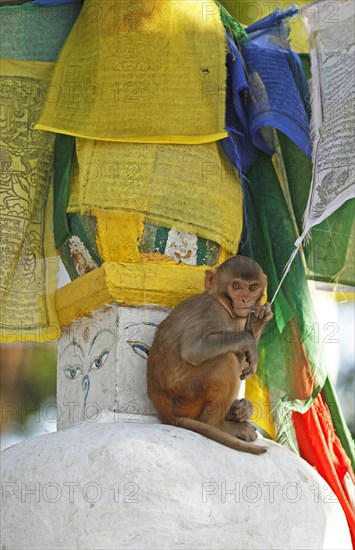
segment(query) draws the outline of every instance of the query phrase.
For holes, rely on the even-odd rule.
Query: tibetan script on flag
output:
[[[303,237],[315,225],[321,222],[348,200],[354,197],[354,170],[353,157],[355,146],[354,138],[355,106],[355,67],[353,62],[354,48],[354,28],[355,24],[354,11],[355,5],[353,0],[338,3],[338,8],[331,21],[327,17],[327,22],[317,19],[314,14],[307,19],[310,31],[312,83],[313,137],[313,174],[311,190],[304,218]]]

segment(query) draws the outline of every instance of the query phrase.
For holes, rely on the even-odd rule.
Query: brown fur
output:
[[[236,400],[240,385],[240,380],[255,373],[257,365],[257,341],[263,326],[272,316],[269,306],[257,307],[254,315],[248,314],[250,308],[256,306],[262,295],[266,285],[266,278],[258,264],[247,258],[237,256],[227,261],[214,271],[207,271],[205,285],[207,292],[193,297],[179,304],[159,326],[148,359],[147,380],[149,397],[153,403],[162,422],[190,429],[232,448],[256,454],[264,453],[266,449],[240,440],[252,441],[256,439],[255,428],[247,421],[241,421],[233,414],[238,406]],[[239,277],[242,270],[244,278]],[[243,414],[239,414],[239,418],[244,418]],[[245,331],[248,316],[248,325]]]

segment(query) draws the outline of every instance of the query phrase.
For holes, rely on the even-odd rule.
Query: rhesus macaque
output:
[[[148,357],[147,379],[148,395],[155,407],[162,422],[192,430],[220,443],[237,450],[258,454],[265,452],[267,448],[247,443],[257,439],[256,429],[249,421],[252,415],[252,404],[246,399],[237,400],[241,380],[253,375],[256,371],[258,361],[257,344],[264,325],[273,317],[269,303],[261,306],[260,302],[267,284],[267,278],[258,264],[252,259],[238,255],[227,260],[216,269],[206,271],[205,282],[205,292],[188,299],[179,304],[159,326]]]

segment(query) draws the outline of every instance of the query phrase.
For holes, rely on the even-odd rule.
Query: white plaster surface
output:
[[[79,549],[83,550],[140,549],[244,549],[322,549],[343,550],[351,548],[350,536],[344,515],[334,495],[314,469],[290,451],[274,443],[266,442],[270,447],[265,455],[256,456],[231,450],[192,432],[158,423],[151,417],[104,414],[104,422],[86,422],[18,444],[4,451],[1,458],[2,474],[2,550],[22,550]],[[265,441],[255,443],[265,445]]]

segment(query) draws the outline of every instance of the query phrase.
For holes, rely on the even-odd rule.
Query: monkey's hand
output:
[[[254,337],[258,339],[260,335],[265,324],[273,318],[273,314],[271,310],[271,306],[269,302],[262,306],[255,306],[250,309],[250,313],[247,321],[245,327],[245,331],[252,333]]]
[[[247,349],[244,350],[245,356],[245,358],[248,364],[248,366],[243,369],[241,374],[240,379],[243,380],[251,376],[256,373],[258,362],[258,355],[257,348],[256,344],[249,344],[247,348]]]

